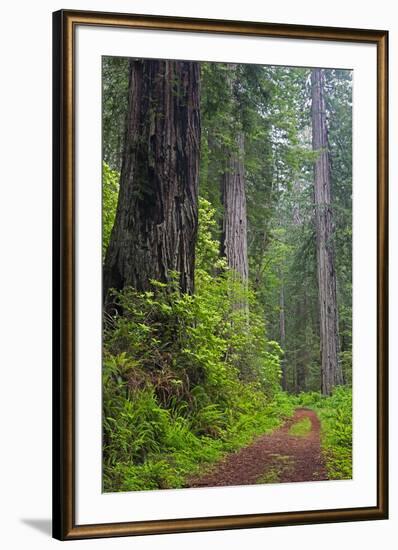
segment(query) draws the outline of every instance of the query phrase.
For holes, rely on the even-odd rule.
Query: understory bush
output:
[[[197,293],[193,296],[180,293],[174,281],[168,285],[153,282],[153,291],[139,293],[130,288],[114,296],[123,313],[107,319],[105,325],[103,367],[104,490],[109,491],[146,489],[184,486],[188,474],[192,475],[201,464],[215,461],[226,452],[246,444],[256,435],[275,428],[283,418],[292,412],[292,403],[279,392],[281,348],[275,343],[266,341],[263,328],[255,314],[235,310],[228,302],[228,293],[232,283],[225,274],[210,278],[199,272]]]
[[[320,392],[301,393],[297,398],[297,403],[302,406],[309,407],[316,411],[321,421],[321,443],[328,475],[330,479],[352,479],[352,388],[340,386],[335,388],[331,396],[322,396]]]
[[[112,229],[114,224],[119,190],[119,180],[120,176],[119,172],[112,170],[107,163],[103,162],[102,169],[102,199],[103,203],[102,216],[102,255],[104,259],[106,252],[108,246]]]
[[[211,234],[213,218],[209,203],[201,200],[200,221],[194,295],[180,293],[177,274],[170,274],[170,283],[152,281],[150,290],[140,293],[130,287],[113,294],[115,308],[108,308],[104,321],[103,378],[103,447],[105,491],[122,491],[185,486],[188,476],[194,475],[199,467],[219,459],[224,453],[249,443],[255,435],[271,430],[293,411],[293,404],[280,390],[280,361],[282,352],[277,342],[267,341],[263,317],[256,309],[253,293],[220,259]]]

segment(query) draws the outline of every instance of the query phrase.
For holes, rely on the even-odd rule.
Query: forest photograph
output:
[[[114,492],[306,482],[352,479],[352,70],[316,68],[104,56],[102,60],[102,330],[102,492]]]

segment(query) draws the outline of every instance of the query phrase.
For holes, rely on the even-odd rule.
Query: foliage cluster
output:
[[[271,430],[294,410],[287,396],[280,393],[280,359],[282,353],[278,343],[266,340],[264,321],[256,310],[253,292],[239,281],[222,263],[214,264],[214,256],[218,253],[211,235],[214,220],[210,204],[202,199],[200,210],[199,236],[197,249],[198,265],[195,275],[195,295],[180,294],[177,273],[169,284],[152,281],[152,291],[141,292],[128,288],[114,294],[116,310],[106,313],[104,336],[103,396],[104,408],[104,490],[109,491],[177,487],[184,486],[186,476],[194,474],[199,465],[217,460],[224,453],[248,443],[256,435]],[[248,308],[236,308],[236,301],[249,304]]]
[[[328,397],[323,396],[318,392],[309,392],[300,394],[297,398],[298,405],[313,408],[317,413],[321,422],[321,443],[328,475],[330,479],[352,479],[352,390],[347,386],[336,387],[332,395]]]
[[[103,212],[102,219],[102,254],[104,259],[107,250],[112,229],[114,224],[117,204],[119,187],[119,173],[116,171],[111,169],[109,165],[105,162],[103,162],[102,177],[102,208]]]

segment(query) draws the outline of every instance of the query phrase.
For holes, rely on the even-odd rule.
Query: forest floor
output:
[[[255,439],[253,443],[234,453],[230,453],[208,471],[189,480],[187,487],[207,487],[289,482],[318,481],[328,479],[326,469],[322,458],[320,440],[320,421],[315,412],[310,409],[300,408],[281,427],[270,434],[263,435]]]

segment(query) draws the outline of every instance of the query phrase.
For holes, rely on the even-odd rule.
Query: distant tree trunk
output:
[[[302,364],[300,356],[300,350],[296,348],[294,355],[294,391],[297,395],[298,394],[302,391],[303,391],[303,371]]]
[[[306,391],[306,367],[304,363],[303,364],[302,359],[299,359],[301,360],[297,363],[296,372],[297,379],[296,392],[299,393]]]
[[[235,130],[234,145],[229,148],[225,148],[225,159],[224,168],[221,179],[221,199],[223,207],[223,214],[221,244],[221,255],[226,258],[228,266],[238,274],[244,284],[248,281],[247,229],[246,195],[245,184],[244,154],[245,148],[243,131],[239,127]],[[232,109],[235,119],[238,115],[237,101],[235,93],[235,88],[237,83],[236,64],[229,64],[226,84],[229,88]]]
[[[284,290],[284,286],[283,281],[279,273],[281,280],[280,292],[279,309],[279,315],[280,337],[280,344],[285,354],[286,351],[285,348],[286,335],[285,324],[285,309]],[[284,356],[281,361],[282,377],[281,383],[283,391],[287,391],[286,361]]]
[[[311,74],[312,92],[312,142],[313,148],[318,154],[314,169],[314,189],[315,219],[317,243],[317,271],[319,294],[320,341],[321,349],[321,389],[323,394],[329,395],[335,386],[343,383],[339,354],[338,315],[336,293],[336,277],[333,238],[333,224],[331,204],[331,189],[326,117],[324,95],[324,76],[321,69],[314,69]]]
[[[221,244],[221,254],[226,257],[228,266],[236,272],[240,277],[243,283],[247,284],[248,278],[247,232],[247,220],[244,164],[243,160],[244,154],[244,137],[242,132],[239,132],[236,137],[236,150],[227,151],[226,166],[221,180],[222,200],[224,211]]]
[[[106,299],[111,288],[120,289],[130,285],[140,291],[150,289],[150,278],[168,283],[171,271],[178,271],[181,292],[192,292],[194,287],[194,259],[198,220],[198,182],[200,139],[199,87],[200,82],[199,63],[193,62],[150,60],[131,60],[129,68],[130,72],[127,122],[121,172],[119,197],[114,228],[112,232],[104,266],[104,298]]]
[[[295,372],[296,376],[295,381],[295,392],[298,393],[306,391],[307,387],[307,379],[308,363],[309,359],[308,354],[306,338],[306,293],[305,289],[296,305],[296,339],[295,368]]]

